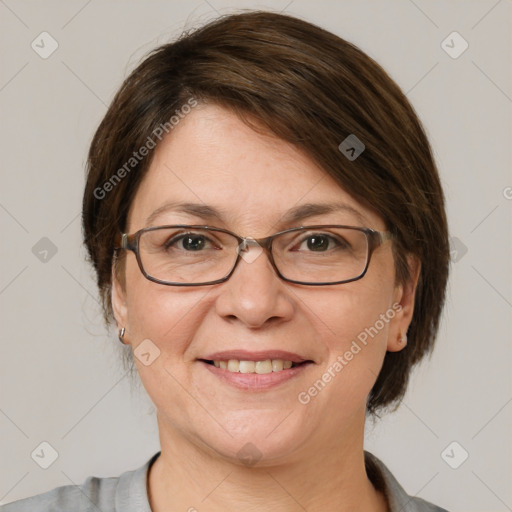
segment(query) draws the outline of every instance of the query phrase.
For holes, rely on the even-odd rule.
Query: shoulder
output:
[[[389,506],[389,512],[448,512],[447,510],[426,501],[421,498],[413,496],[409,496],[390,471],[377,457],[370,453],[365,451],[365,464],[368,477],[374,486],[386,496]]]
[[[147,495],[147,473],[150,466],[161,453],[154,454],[143,466],[135,470],[128,471],[117,477],[111,477],[101,478],[93,476],[88,477],[82,485],[68,485],[59,487],[44,493],[19,500],[0,506],[0,512],[99,512],[114,512],[118,511],[127,512],[151,512]]]
[[[0,512],[72,512],[70,511],[82,512],[97,511],[98,507],[104,512],[114,511],[113,504],[115,500],[115,492],[119,478],[106,478],[88,477],[82,485],[69,485],[58,487],[47,492],[12,502],[0,507]]]

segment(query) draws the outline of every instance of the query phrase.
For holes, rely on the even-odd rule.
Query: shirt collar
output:
[[[123,473],[119,478],[115,499],[115,510],[121,512],[152,512],[149,503],[147,481],[150,467],[160,455],[161,450],[154,455],[142,466],[136,470]],[[368,477],[376,489],[384,494],[388,503],[389,512],[415,512],[419,510],[414,499],[408,495],[382,461],[366,450],[364,454],[366,470]]]

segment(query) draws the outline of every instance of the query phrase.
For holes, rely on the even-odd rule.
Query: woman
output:
[[[450,257],[443,195],[430,147],[418,118],[402,92],[377,63],[348,42],[304,21],[266,11],[227,16],[152,52],[125,81],[92,140],[83,205],[84,240],[97,275],[107,322],[114,321],[157,411],[161,450],[140,468],[113,479],[89,477],[81,487],[67,486],[4,506],[5,512],[28,510],[170,511],[283,510],[439,511],[443,509],[408,495],[382,462],[363,448],[365,418],[400,404],[412,366],[432,350],[444,300]]]

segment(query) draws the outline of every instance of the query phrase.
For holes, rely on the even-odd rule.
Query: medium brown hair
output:
[[[430,145],[417,115],[402,91],[378,64],[354,45],[327,31],[294,17],[268,12],[253,11],[219,18],[196,30],[182,35],[177,41],[155,48],[127,78],[114,98],[91,143],[88,159],[88,173],[83,202],[83,227],[85,244],[95,269],[107,324],[113,319],[111,301],[111,278],[114,250],[119,232],[124,232],[129,208],[139,185],[151,162],[152,151],[139,161],[129,159],[164,127],[172,129],[170,121],[190,99],[217,104],[233,112],[254,129],[262,126],[277,137],[293,144],[311,158],[355,198],[378,213],[395,236],[393,247],[397,283],[405,283],[410,277],[406,258],[408,254],[416,255],[422,264],[415,300],[415,310],[408,332],[408,346],[399,352],[386,352],[382,369],[368,398],[367,409],[370,414],[399,402],[405,392],[411,367],[432,350],[444,302],[449,264],[449,245],[443,193]],[[351,133],[366,145],[363,154],[350,162],[337,147]]]

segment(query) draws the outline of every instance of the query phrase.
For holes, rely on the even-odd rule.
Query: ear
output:
[[[390,327],[387,347],[387,351],[394,352],[402,350],[407,344],[406,334],[412,319],[414,310],[416,290],[421,270],[421,263],[419,259],[416,255],[408,255],[407,260],[410,274],[410,278],[406,283],[396,286],[393,297],[393,309],[397,312],[390,323]]]
[[[113,268],[112,275],[111,300],[114,316],[117,324],[118,330],[124,327],[126,328],[128,323],[128,311],[126,299],[126,294],[124,286],[119,280],[114,269]]]

